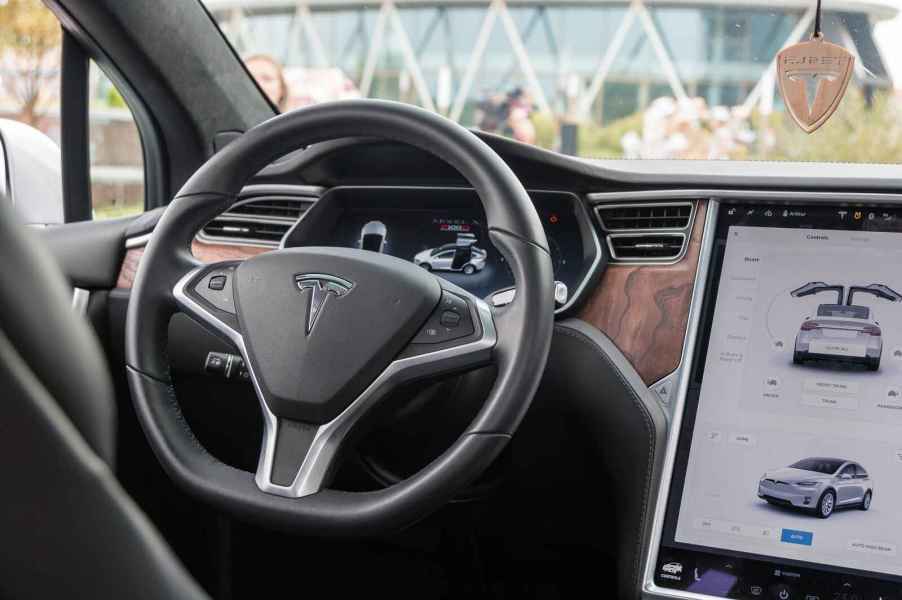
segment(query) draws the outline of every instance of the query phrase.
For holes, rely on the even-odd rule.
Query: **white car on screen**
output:
[[[807,318],[802,324],[796,337],[793,358],[794,364],[803,364],[813,361],[828,361],[864,365],[868,370],[875,371],[879,370],[883,346],[882,331],[878,322],[871,318],[871,312],[868,307],[837,304],[822,304],[818,307],[816,316]]]
[[[758,482],[758,497],[772,504],[811,511],[821,518],[829,518],[838,507],[856,507],[864,511],[869,510],[873,496],[873,483],[867,471],[856,462],[838,458],[810,457],[801,460],[787,467],[765,472]]]
[[[413,260],[415,264],[428,270],[461,272],[467,275],[471,275],[482,270],[486,265],[487,253],[484,249],[471,245],[461,245],[457,243],[451,243],[419,252],[415,255]]]
[[[895,303],[902,302],[902,295],[884,284],[874,283],[865,286],[849,285],[847,295],[845,285],[832,285],[818,281],[813,281],[791,291],[790,295],[796,298],[825,293],[836,294],[837,299],[835,304],[819,304],[815,317],[807,317],[801,325],[795,340],[793,362],[800,365],[814,361],[836,364],[859,364],[872,371],[879,370],[883,346],[883,337],[880,325],[873,317],[871,307],[853,304],[856,294],[869,296]]]

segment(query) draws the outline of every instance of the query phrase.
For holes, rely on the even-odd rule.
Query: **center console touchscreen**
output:
[[[655,587],[664,594],[674,591],[719,597],[837,600],[902,598],[902,215],[894,210],[829,207],[722,205],[719,214],[697,343],[654,576]]]

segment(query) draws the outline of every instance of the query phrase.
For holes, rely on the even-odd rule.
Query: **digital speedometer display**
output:
[[[489,240],[484,213],[476,195],[459,189],[449,193],[455,197],[441,202],[425,202],[410,198],[413,190],[400,188],[391,200],[348,202],[329,237],[329,244],[379,252],[407,260],[448,280],[481,297],[486,297],[497,291],[514,285],[513,277],[503,257]],[[585,256],[582,236],[572,196],[562,194],[543,193],[533,199],[546,232],[556,280],[565,283],[571,291],[576,289],[585,272]]]

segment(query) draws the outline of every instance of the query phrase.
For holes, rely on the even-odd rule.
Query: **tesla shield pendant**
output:
[[[812,133],[824,124],[832,115],[840,104],[850,80],[854,65],[854,56],[842,47],[825,41],[822,36],[817,36],[808,41],[799,43],[786,48],[777,55],[777,73],[780,90],[787,108],[794,121],[807,133]]]

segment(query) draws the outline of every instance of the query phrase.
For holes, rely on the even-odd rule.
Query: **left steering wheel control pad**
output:
[[[245,337],[249,361],[268,404],[276,416],[320,425],[332,420],[356,398],[388,365],[424,324],[439,302],[442,292],[436,278],[410,263],[382,254],[337,248],[307,247],[262,254],[244,262],[235,270],[234,291],[240,325]]]
[[[193,292],[218,310],[234,315],[236,313],[233,292],[233,280],[235,268],[237,263],[209,270],[193,287]]]

